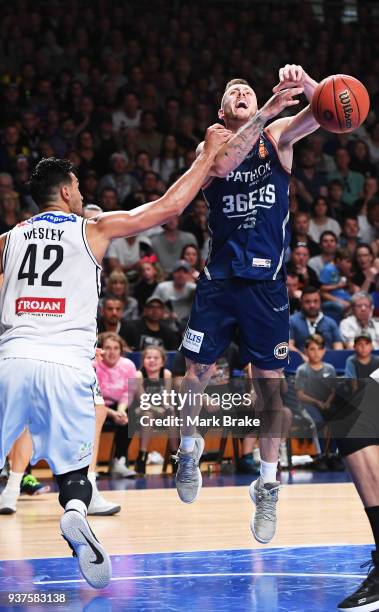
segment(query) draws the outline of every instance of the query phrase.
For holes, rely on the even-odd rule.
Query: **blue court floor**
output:
[[[231,550],[185,553],[168,553],[113,556],[113,580],[106,590],[95,592],[81,578],[75,558],[62,558],[0,562],[0,585],[1,611],[8,610],[39,612],[61,611],[110,612],[156,612],[164,611],[177,612],[330,612],[336,609],[337,603],[356,587],[366,575],[359,565],[369,558],[370,546],[332,546],[328,547],[307,547],[271,548],[263,550]],[[29,593],[58,593],[66,595],[66,604],[57,604],[6,606],[6,594],[10,591]]]

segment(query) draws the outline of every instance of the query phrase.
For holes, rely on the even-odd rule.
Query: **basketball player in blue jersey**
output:
[[[300,66],[288,65],[279,71],[279,84],[272,90],[277,94],[258,110],[255,92],[246,80],[235,79],[227,83],[218,116],[233,134],[217,155],[213,166],[203,186],[203,193],[209,208],[210,249],[205,268],[199,280],[191,313],[181,346],[186,359],[186,372],[180,391],[192,399],[182,411],[183,423],[178,454],[177,490],[181,500],[189,504],[196,499],[201,487],[201,475],[198,466],[205,442],[198,436],[192,423],[200,408],[196,398],[201,396],[214,370],[214,363],[230,343],[236,328],[240,330],[242,362],[252,364],[253,378],[260,379],[258,391],[263,409],[261,422],[266,431],[277,431],[276,437],[261,437],[261,475],[250,487],[250,494],[257,507],[251,525],[255,538],[262,543],[270,542],[275,532],[279,484],[276,477],[280,440],[278,429],[269,429],[274,415],[280,415],[282,407],[278,383],[283,374],[283,366],[288,357],[289,313],[284,267],[284,256],[289,243],[289,211],[288,190],[294,143],[320,127],[313,116],[309,105],[296,115],[278,119],[265,128],[265,124],[287,107],[300,102],[292,97],[304,92],[310,102],[317,83],[306,74]],[[288,91],[288,98],[275,96]]]

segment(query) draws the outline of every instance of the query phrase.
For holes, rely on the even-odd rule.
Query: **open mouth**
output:
[[[242,108],[247,109],[248,107],[247,103],[244,101],[239,101],[236,105],[236,107],[237,109]]]

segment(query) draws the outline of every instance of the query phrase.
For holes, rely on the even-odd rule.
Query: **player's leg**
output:
[[[214,363],[231,342],[236,323],[234,314],[231,312],[233,300],[236,298],[230,290],[230,280],[210,281],[203,277],[198,283],[189,321],[186,329],[180,349],[186,357],[186,372],[181,384],[179,395],[184,404],[180,412],[181,424],[180,432],[181,436],[179,449],[176,457],[178,464],[178,468],[176,476],[176,485],[179,497],[184,503],[191,503],[196,500],[200,491],[202,482],[199,464],[204,447],[204,440],[196,431],[196,419],[199,415],[202,407],[202,395],[214,371]]]
[[[109,583],[111,576],[111,565],[109,557],[90,529],[86,517],[92,494],[92,486],[87,475],[93,449],[95,434],[95,411],[93,399],[94,372],[91,366],[80,370],[52,363],[35,361],[34,366],[34,374],[32,383],[33,407],[29,414],[29,428],[32,436],[34,453],[31,464],[42,458],[47,460],[56,478],[59,489],[59,501],[64,509],[60,524],[63,536],[78,558],[80,570],[89,584],[95,588],[102,588]]]
[[[275,534],[276,526],[276,505],[278,501],[279,483],[276,476],[278,467],[279,452],[282,436],[284,413],[280,390],[280,386],[283,375],[282,370],[267,370],[252,366],[252,373],[257,396],[257,405],[260,422],[260,450],[261,462],[259,478],[250,485],[250,495],[256,507],[251,523],[251,528],[254,536],[260,543],[268,543]]]
[[[176,486],[180,499],[186,503],[192,503],[197,499],[202,485],[202,479],[199,464],[204,448],[204,440],[201,435],[196,432],[196,419],[199,415],[202,407],[202,396],[214,370],[214,364],[203,364],[195,362],[186,357],[186,372],[180,387],[179,398],[187,399],[181,413],[181,432],[180,445],[176,457],[177,463]]]
[[[372,552],[372,566],[367,578],[359,587],[359,588],[341,602],[338,607],[342,610],[376,611],[379,607],[379,469],[379,439],[376,444],[364,447],[343,457],[346,466],[351,476],[362,502],[371,527],[376,548]],[[343,456],[350,441],[346,439],[344,447],[339,444],[339,450]]]
[[[100,493],[97,487],[96,480],[96,470],[98,453],[102,428],[106,419],[107,409],[101,396],[95,393],[95,416],[96,420],[95,425],[95,437],[94,446],[91,463],[88,472],[88,478],[92,486],[92,495],[88,510],[88,515],[112,515],[117,513],[121,510],[120,506],[107,501]]]
[[[263,543],[268,543],[275,534],[276,524],[276,505],[278,500],[279,484],[276,478],[284,415],[281,394],[281,380],[283,376],[283,366],[288,357],[289,317],[287,289],[283,278],[273,281],[235,282],[235,293],[239,295],[237,319],[241,334],[241,358],[244,363],[252,363],[252,376],[257,399],[255,406],[256,416],[260,418],[260,454],[261,458],[260,477],[250,485],[250,495],[256,507],[251,523],[252,532],[256,539]]]
[[[16,505],[20,492],[32,495],[46,493],[50,490],[50,486],[41,484],[32,474],[26,473],[32,454],[32,440],[28,429],[25,429],[21,436],[17,439],[12,448],[10,455],[10,461],[11,469],[7,483],[2,493],[0,501],[0,514],[10,514],[16,512]]]
[[[26,361],[22,370],[24,376],[20,377],[20,360],[14,359],[0,360],[0,468],[4,465],[7,456],[15,442],[23,433],[28,420],[29,405],[28,401],[29,395],[30,375],[31,371],[29,365]],[[20,455],[14,457],[15,461],[8,484],[0,498],[0,514],[13,514],[16,510],[16,503],[20,490],[20,485],[24,470],[30,459],[31,453],[26,439],[26,448],[20,447]]]
[[[12,447],[11,456],[11,469],[7,483],[1,495],[0,502],[0,514],[13,514],[16,510],[17,500],[20,494],[20,488],[25,469],[29,463],[32,453],[32,441],[29,432],[25,429],[24,431]]]
[[[283,404],[282,432],[282,436],[279,449],[279,462],[280,468],[287,468],[289,463],[288,456],[287,441],[290,434],[291,429],[293,420],[293,415],[291,410]]]
[[[342,601],[338,607],[342,610],[357,610],[365,612],[379,610],[379,458],[379,435],[378,396],[379,384],[371,378],[361,381],[362,387],[357,393],[346,398],[330,423],[332,428],[332,435],[336,440],[339,452],[351,476],[358,493],[361,499],[372,530],[375,548],[372,552],[369,574],[357,590]]]

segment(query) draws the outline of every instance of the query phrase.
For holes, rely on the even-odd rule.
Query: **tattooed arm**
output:
[[[274,94],[259,111],[228,140],[220,150],[215,158],[215,162],[211,170],[211,175],[223,177],[239,165],[253,147],[267,121],[278,115],[284,108],[298,104],[299,100],[293,98],[303,92],[303,87],[295,87],[290,89],[282,90]]]

